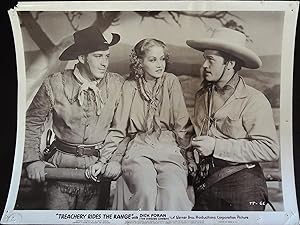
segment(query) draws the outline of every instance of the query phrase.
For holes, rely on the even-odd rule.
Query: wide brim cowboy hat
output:
[[[262,61],[256,53],[246,47],[246,36],[242,33],[238,31],[227,28],[217,28],[212,34],[211,38],[206,38],[199,40],[187,40],[186,43],[190,47],[203,52],[206,50],[218,50],[233,56],[240,60],[242,64],[241,66],[252,69],[257,69],[262,65]]]
[[[59,58],[62,61],[73,60],[77,59],[78,56],[88,54],[97,51],[101,50],[102,51],[108,50],[110,46],[112,46],[116,44],[120,41],[120,35],[115,33],[112,33],[112,41],[109,43],[107,42],[102,33],[96,26],[91,26],[89,27],[78,31],[73,34],[74,40],[74,44],[73,44],[63,51]]]

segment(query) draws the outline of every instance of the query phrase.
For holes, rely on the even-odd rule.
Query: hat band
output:
[[[80,55],[87,54],[97,51],[105,51],[109,49],[109,45],[106,43],[100,43],[94,44],[92,45],[87,43],[87,44],[76,45],[76,43],[75,46],[76,46],[74,52],[74,53],[79,54],[78,56]]]

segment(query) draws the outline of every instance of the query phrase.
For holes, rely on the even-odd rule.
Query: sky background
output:
[[[111,26],[104,34],[109,42],[111,38],[110,32],[115,32],[121,34],[121,43],[133,45],[142,39],[148,37],[152,37],[160,39],[169,44],[180,46],[186,46],[185,41],[189,39],[196,40],[202,38],[209,37],[211,32],[199,19],[190,17],[182,16],[179,20],[181,27],[168,17],[169,24],[163,21],[150,18],[145,18],[141,23],[141,18],[135,12],[122,12],[120,20],[116,26]],[[232,13],[243,20],[236,19],[240,24],[244,26],[246,33],[249,34],[253,42],[249,42],[246,44],[260,55],[281,55],[281,47],[283,24],[284,14],[281,12],[265,11],[237,11]],[[68,22],[63,12],[44,12],[39,17],[38,22],[54,43],[59,43],[65,37],[73,34],[74,31]],[[95,18],[95,12],[84,12],[79,21],[79,28],[81,29],[91,25]],[[26,29],[22,29],[23,34],[24,46],[25,51],[32,50],[38,50],[38,48],[28,35]],[[207,25],[213,28],[221,27],[219,22],[205,19]]]

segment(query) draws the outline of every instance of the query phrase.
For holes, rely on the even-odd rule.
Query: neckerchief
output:
[[[239,81],[239,76],[236,72],[230,79],[223,87],[219,87],[217,82],[206,82],[204,86],[205,87],[209,97],[207,101],[211,108],[209,117],[215,113],[224,105],[234,92],[235,89]]]
[[[88,93],[89,97],[89,99],[92,99],[93,95],[92,97],[93,93],[95,97],[96,109],[97,107],[96,113],[99,117],[101,109],[103,108],[104,102],[101,96],[101,91],[97,86],[99,83],[99,81],[90,81],[83,77],[80,73],[79,69],[76,66],[74,70],[74,75],[81,85],[78,94],[78,101],[80,106],[82,106],[84,102],[84,94],[85,92]]]
[[[163,74],[163,76],[159,78],[157,78],[154,86],[152,91],[148,88],[147,83],[147,81],[143,78],[140,80],[141,84],[141,89],[142,87],[145,94],[145,99],[148,103],[148,109],[145,121],[146,132],[146,136],[148,136],[154,134],[158,139],[161,133],[161,128],[159,115],[161,103],[162,103],[162,89],[165,78],[165,74]]]
[[[203,83],[203,87],[204,91],[207,91],[207,117],[203,119],[202,124],[201,130],[199,135],[209,135],[209,132],[211,125],[215,123],[216,121],[214,117],[213,106],[214,102],[213,101],[213,97],[214,93],[220,95],[225,96],[224,103],[228,99],[233,92],[239,80],[239,76],[235,73],[228,82],[221,88],[217,86],[217,82],[212,82],[204,81]],[[200,161],[199,165],[199,169],[198,171],[200,179],[205,179],[209,174],[210,169],[214,166],[214,162],[212,154],[211,156],[203,157]]]

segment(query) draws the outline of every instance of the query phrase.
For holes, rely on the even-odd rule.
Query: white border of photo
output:
[[[157,224],[232,224],[299,224],[299,219],[296,196],[293,162],[292,123],[292,95],[295,34],[299,3],[295,1],[280,2],[282,1],[261,1],[254,2],[242,1],[161,1],[112,1],[90,2],[20,2],[14,9],[8,10],[13,30],[16,55],[17,56],[18,90],[17,134],[14,164],[10,188],[4,213],[1,219],[1,224],[92,224],[146,224],[151,222]],[[247,11],[280,11],[285,12],[282,44],[280,106],[280,131],[282,188],[284,204],[284,211],[247,212],[243,211],[233,212],[217,212],[207,211],[203,212],[193,211],[189,212],[179,211],[152,212],[146,211],[118,211],[108,210],[104,211],[98,210],[88,211],[74,210],[14,210],[21,174],[25,132],[26,96],[26,78],[24,50],[18,11],[145,11],[158,10],[165,11],[169,10],[206,11],[214,10]],[[156,217],[156,220],[142,220],[146,218]]]

